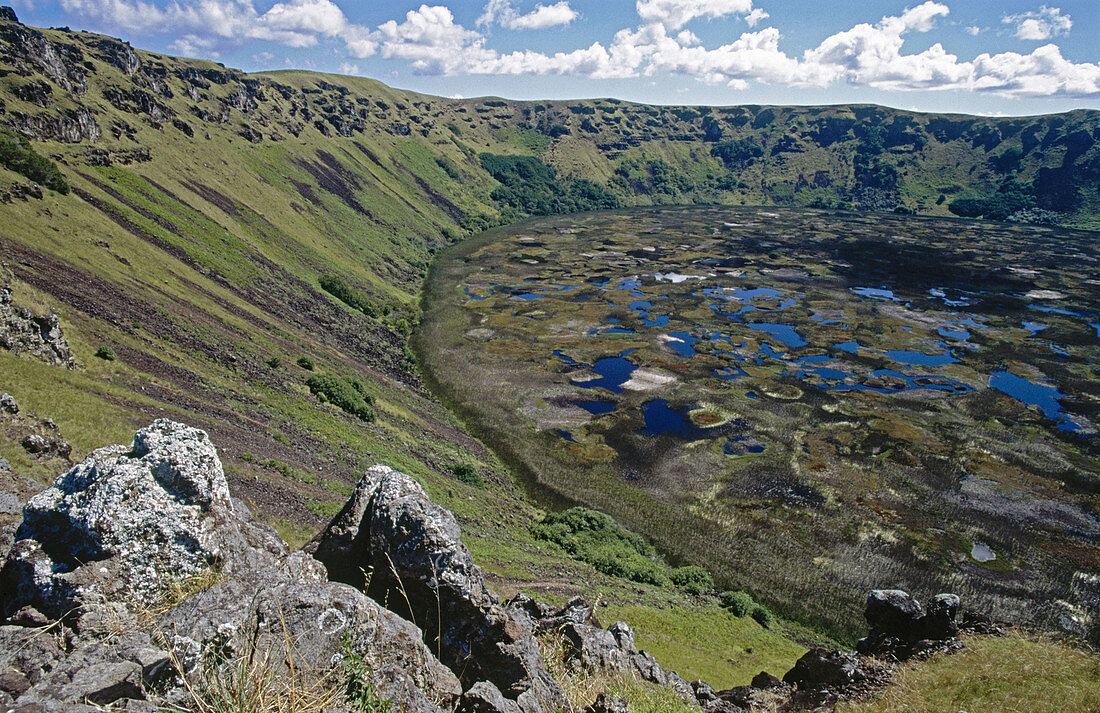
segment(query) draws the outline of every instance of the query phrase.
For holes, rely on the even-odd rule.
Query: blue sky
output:
[[[36,26],[67,26],[118,36],[143,49],[213,59],[247,70],[300,68],[373,77],[393,86],[446,96],[496,95],[519,99],[610,97],[661,104],[819,104],[865,102],[928,111],[1021,115],[1100,107],[1100,0],[1076,0],[1046,4],[1020,0],[932,0],[910,4],[888,0],[864,0],[860,3],[794,0],[430,0],[426,2],[325,0],[13,0],[21,21]]]

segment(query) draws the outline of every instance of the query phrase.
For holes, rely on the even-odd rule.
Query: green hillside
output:
[[[926,115],[875,107],[656,107],[609,100],[518,102],[495,99],[451,100],[392,89],[372,80],[293,71],[246,74],[215,63],[147,53],[112,38],[64,29],[38,30],[0,19],[0,259],[11,273],[15,304],[57,313],[78,364],[72,371],[0,352],[0,389],[13,395],[26,415],[53,420],[74,451],[66,458],[30,455],[13,429],[0,429],[0,451],[16,473],[44,482],[104,443],[121,442],[156,416],[169,416],[203,428],[220,447],[232,490],[294,543],[307,539],[338,509],[365,465],[381,461],[418,477],[436,500],[457,512],[474,555],[505,592],[525,588],[555,599],[583,591],[603,595],[622,611],[666,607],[669,599],[729,618],[714,602],[606,578],[535,538],[528,527],[541,516],[505,469],[423,385],[408,340],[417,323],[422,282],[434,251],[480,229],[534,212],[667,203],[777,204],[963,214],[1055,221],[1078,227],[1100,227],[1100,111],[1011,119]],[[782,633],[737,620],[754,646],[715,672],[714,685],[737,683],[763,666],[778,670],[799,654]],[[538,174],[534,189],[520,191],[515,178]]]

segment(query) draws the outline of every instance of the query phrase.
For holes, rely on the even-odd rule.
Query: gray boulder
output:
[[[465,689],[480,681],[492,682],[506,698],[516,701],[526,713],[566,705],[563,691],[546,670],[532,628],[525,621],[510,614],[487,587],[481,571],[461,541],[458,525],[450,512],[432,502],[413,478],[378,464],[368,469],[348,503],[306,550],[327,567],[331,578],[364,589],[369,596],[422,626],[428,647],[461,678]]]
[[[213,445],[202,431],[165,420],[160,420],[136,433],[132,449],[114,446],[98,450],[29,500],[23,510],[23,522],[16,534],[17,540],[0,573],[0,611],[5,616],[28,604],[54,618],[60,618],[84,601],[97,597],[151,603],[174,581],[209,571],[215,564],[238,565],[225,559],[227,544],[240,549],[240,528],[234,513],[222,468]]]
[[[695,691],[690,684],[675,672],[666,670],[648,653],[637,649],[631,628],[625,622],[617,622],[607,629],[573,622],[568,622],[558,629],[566,648],[565,664],[587,671],[626,672],[633,674],[646,681],[673,688],[686,703],[699,704]]]
[[[0,656],[0,690],[16,704],[61,710],[87,703],[106,705],[125,700],[132,709],[152,686],[174,703],[186,703],[184,680],[197,685],[210,668],[247,657],[284,676],[292,669],[314,678],[324,676],[349,655],[360,658],[380,694],[408,713],[441,713],[441,706],[449,709],[461,691],[456,677],[426,648],[421,630],[351,587],[329,581],[324,566],[303,552],[291,553],[272,528],[254,521],[245,505],[231,498],[216,451],[204,432],[162,419],[136,433],[132,448],[117,446],[97,451],[27,503],[16,542],[0,570],[0,606],[8,621],[37,625],[47,616],[64,624],[55,628],[65,649],[7,647],[38,658],[33,661]],[[0,626],[0,643],[20,641],[20,633],[36,630]],[[196,590],[173,607],[163,604],[181,586]],[[149,617],[164,609],[154,625],[157,640],[145,633]]]

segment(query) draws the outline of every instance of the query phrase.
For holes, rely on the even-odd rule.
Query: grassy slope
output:
[[[23,116],[53,118],[85,107],[101,131],[99,139],[68,143],[35,131],[35,150],[57,159],[74,193],[0,204],[0,254],[13,273],[19,302],[56,310],[81,366],[70,373],[0,353],[0,389],[14,394],[26,412],[55,419],[78,459],[102,444],[127,441],[135,428],[163,415],[206,428],[219,448],[234,490],[293,541],[304,541],[334,511],[365,464],[383,461],[417,476],[437,500],[457,512],[472,549],[502,590],[525,588],[553,599],[581,593],[603,597],[612,613],[639,621],[639,641],[688,675],[710,677],[719,685],[741,683],[762,667],[782,672],[802,649],[746,620],[729,624],[729,636],[699,637],[699,648],[683,648],[681,632],[729,621],[714,605],[610,580],[533,540],[528,525],[539,517],[502,465],[402,366],[402,317],[414,317],[425,266],[465,215],[496,213],[488,195],[494,184],[478,163],[478,152],[538,154],[562,171],[609,180],[623,159],[660,157],[691,179],[687,192],[626,194],[627,202],[767,202],[769,186],[812,170],[847,171],[850,147],[779,154],[745,171],[739,191],[717,191],[712,179],[725,171],[700,138],[701,119],[677,116],[674,110],[607,101],[531,103],[438,99],[395,90],[370,80],[287,71],[247,76],[208,62],[137,53],[143,69],[128,76],[118,60],[129,48],[99,36],[52,29],[40,35],[63,50],[69,68],[86,74],[87,91],[67,93],[59,80],[23,55],[14,36],[32,31],[8,26],[1,65],[0,92],[9,124]],[[377,398],[378,422],[366,424],[310,397],[295,359],[304,353],[322,369],[362,379]],[[321,274],[335,274],[395,313],[376,320],[350,310],[318,288]],[[851,112],[843,109],[781,110],[774,126],[727,126],[728,137],[753,135],[769,146],[823,112]],[[958,144],[955,158],[936,158],[936,181],[987,183],[981,157]],[[13,438],[3,438],[0,451],[20,473],[46,483],[65,463],[29,458]],[[459,462],[475,462],[489,486],[481,490],[454,481],[449,468]],[[22,100],[14,89],[40,81],[53,89],[45,107]],[[572,133],[551,141],[540,129],[558,122]],[[110,363],[93,357],[98,346],[110,345],[120,358]],[[27,181],[0,168],[0,187]],[[1096,114],[1080,113],[1065,121],[1095,125]],[[918,180],[912,189],[922,201],[934,190]],[[584,117],[593,117],[598,131],[581,130]],[[112,89],[121,89],[130,98],[109,100]],[[575,113],[569,105],[591,107],[592,113]]]
[[[962,710],[990,713],[1094,713],[1100,705],[1100,659],[1095,655],[1049,641],[1030,639],[1014,635],[1004,638],[969,639],[965,651],[905,666],[887,689],[865,701],[841,705],[837,711],[842,713],[955,713]]]

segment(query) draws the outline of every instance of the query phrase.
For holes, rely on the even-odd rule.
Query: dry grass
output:
[[[890,686],[868,700],[843,704],[837,709],[837,713],[956,713],[961,710],[984,713],[1097,713],[1100,709],[1100,655],[1047,639],[1030,637],[1015,633],[1003,638],[969,638],[965,650],[951,655],[939,656],[900,669]]]
[[[289,633],[283,624],[282,651],[257,644],[258,627],[254,621],[243,652],[233,658],[217,650],[206,651],[197,670],[187,675],[181,662],[173,655],[173,663],[184,682],[186,697],[184,703],[165,706],[165,710],[198,713],[316,713],[346,706],[347,674],[341,667],[324,670],[296,665],[302,658]]]
[[[616,674],[576,671],[569,668],[563,663],[565,647],[561,639],[555,635],[540,638],[540,647],[549,672],[562,686],[573,710],[581,710],[594,701],[599,693],[606,692],[613,696],[626,699],[630,713],[698,713],[698,708],[685,703],[672,688],[659,686],[639,679],[631,673],[624,672]]]

